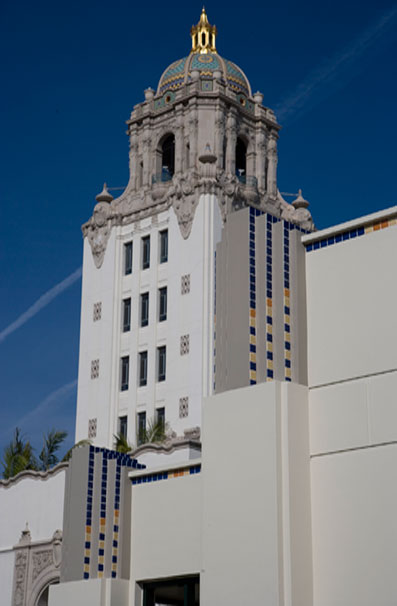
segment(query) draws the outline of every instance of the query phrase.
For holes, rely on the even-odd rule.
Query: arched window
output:
[[[236,174],[241,180],[245,180],[247,169],[247,146],[243,139],[238,136],[236,147]]]
[[[161,146],[161,172],[170,176],[171,178],[174,174],[175,170],[175,138],[173,134],[169,134],[164,140]]]

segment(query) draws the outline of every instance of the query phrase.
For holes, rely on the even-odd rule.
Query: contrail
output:
[[[392,24],[397,15],[397,5],[389,11],[383,14],[377,22],[366,30],[359,36],[348,46],[343,50],[332,57],[310,73],[297,88],[295,91],[283,100],[275,110],[277,117],[285,122],[287,118],[296,113],[299,112],[316,90],[322,85],[331,83],[340,75],[342,71],[352,66],[387,30]]]
[[[70,394],[77,386],[77,379],[76,379],[56,389],[49,394],[37,405],[17,422],[17,426],[23,429],[23,426],[32,421],[32,419],[38,415],[43,415],[50,406],[55,404]],[[10,427],[1,434],[2,436],[11,435],[13,428]],[[53,414],[54,410],[54,406],[52,406],[51,411]]]
[[[63,280],[50,289],[45,293],[13,322],[0,332],[0,343],[38,313],[42,309],[47,306],[50,302],[76,282],[82,276],[82,268],[80,267]]]
[[[76,379],[60,387],[53,391],[42,400],[37,406],[18,421],[18,425],[23,426],[26,422],[30,420],[37,415],[44,413],[49,406],[55,403],[63,398],[69,394],[77,385],[77,379]]]

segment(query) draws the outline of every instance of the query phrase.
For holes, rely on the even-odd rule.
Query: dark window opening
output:
[[[241,138],[238,137],[236,147],[236,175],[240,178],[246,178],[246,164],[247,146]]]
[[[146,236],[142,238],[142,270],[146,269],[150,267],[150,236]]]
[[[172,176],[175,171],[175,138],[172,134],[167,136],[163,143],[161,148],[162,152],[162,173],[164,176]]]
[[[123,332],[127,332],[130,331],[131,325],[131,298],[128,298],[123,300]]]
[[[148,325],[149,317],[149,293],[147,292],[148,293],[144,293],[141,295],[141,299],[140,312],[141,320],[140,324],[142,328]]]
[[[165,381],[166,377],[166,347],[162,346],[157,348],[157,378],[158,382]]]
[[[124,245],[124,274],[127,275],[132,273],[132,242],[129,242]]]
[[[168,261],[168,230],[164,230],[160,232],[160,263],[164,263]]]
[[[139,353],[139,386],[146,386],[147,384],[147,370],[148,354],[147,350]]]
[[[129,356],[125,356],[121,358],[121,391],[123,391],[128,390],[129,384]]]
[[[160,603],[163,606],[199,606],[200,602],[200,587],[199,576],[194,577],[189,577],[173,579],[166,579],[156,582],[143,584],[143,606],[155,606]]]
[[[143,444],[146,440],[146,412],[141,412],[137,414],[137,441],[138,445],[139,445]]]
[[[167,318],[167,287],[164,287],[159,289],[159,322],[165,321]]]
[[[201,34],[202,44],[204,46],[205,46],[206,40],[206,36],[204,32]]]
[[[128,417],[126,416],[121,416],[123,417],[119,417],[119,435],[125,438],[127,438],[127,431]]]
[[[162,427],[163,431],[165,427],[165,408],[163,407],[156,409],[156,421],[158,425]]]

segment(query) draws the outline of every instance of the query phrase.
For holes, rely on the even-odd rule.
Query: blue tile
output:
[[[306,251],[308,252],[312,251],[313,247],[312,243],[311,245],[310,243],[308,246],[307,244]]]
[[[103,533],[99,533],[99,540],[101,541],[105,540],[105,534]]]
[[[119,547],[118,546],[118,541],[114,540],[113,539],[112,546],[115,548]]]
[[[112,563],[117,563],[117,556],[113,555],[112,558]]]
[[[291,350],[291,346],[290,342],[286,341],[285,340],[284,345],[285,349],[287,350]]]
[[[273,342],[273,335],[269,333],[267,333],[266,337],[267,341],[272,342]]]
[[[117,575],[116,571],[112,571],[111,574],[112,578],[116,578],[117,576]]]
[[[267,351],[266,354],[267,359],[272,360],[273,360],[273,353],[269,351]]]
[[[89,542],[85,542],[85,549],[90,549],[91,545],[91,543]]]
[[[266,323],[272,325],[273,321],[272,322],[272,317],[270,316],[266,316]]]
[[[330,236],[327,240],[327,244],[330,245],[334,244],[335,240],[335,238],[333,235],[331,238]]]
[[[98,564],[98,571],[103,571],[104,569],[104,565],[102,564]]]
[[[349,232],[345,232],[344,234],[343,232],[342,239],[344,241],[349,239]]]
[[[337,234],[335,237],[335,242],[338,243],[342,241],[342,236],[341,234]]]
[[[104,556],[104,549],[99,549],[98,551],[98,555],[100,556]]]
[[[290,368],[291,368],[291,361],[287,359],[285,361],[285,367]]]
[[[290,325],[288,324],[284,324],[284,331],[288,333],[290,332]]]
[[[286,306],[284,306],[284,313],[289,315],[290,313],[290,307]]]
[[[353,230],[352,230],[348,233],[350,233],[350,238],[355,238],[357,235],[357,230],[355,229]]]
[[[256,352],[256,345],[250,344],[250,352]]]
[[[273,378],[274,375],[273,370],[269,369],[267,369],[267,377],[272,378]]]
[[[84,572],[83,578],[85,579],[89,579],[89,574],[88,572]]]
[[[314,248],[314,250],[316,250],[320,248],[320,244],[319,242],[315,242],[313,246]]]
[[[362,227],[358,229],[357,232],[358,236],[364,235],[365,233],[365,229]]]
[[[256,370],[257,366],[255,362],[250,362],[250,370]]]

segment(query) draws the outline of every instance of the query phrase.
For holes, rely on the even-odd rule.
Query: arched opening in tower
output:
[[[169,134],[164,140],[161,148],[162,154],[161,159],[162,163],[161,166],[162,172],[171,176],[175,173],[175,138],[173,134]]]
[[[247,163],[247,146],[243,139],[238,136],[236,147],[236,175],[241,179],[245,179],[246,175]]]

